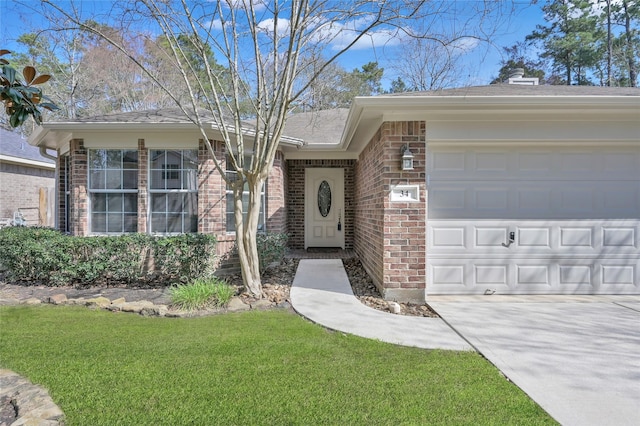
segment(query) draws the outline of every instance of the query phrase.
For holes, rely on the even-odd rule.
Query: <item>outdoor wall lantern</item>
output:
[[[409,150],[408,144],[404,144],[401,149],[402,159],[402,170],[412,170],[414,169],[413,164],[414,157],[413,153]]]

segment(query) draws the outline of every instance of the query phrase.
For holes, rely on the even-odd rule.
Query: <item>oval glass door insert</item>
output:
[[[324,179],[319,186],[317,198],[318,200],[318,205],[319,211],[322,217],[327,217],[330,211],[331,207],[331,189],[329,183]]]

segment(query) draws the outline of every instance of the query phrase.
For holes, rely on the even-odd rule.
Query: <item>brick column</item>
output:
[[[200,140],[198,154],[198,233],[219,235],[224,234],[226,229],[225,221],[226,217],[226,183],[216,168],[214,162],[213,157],[210,152],[204,141]],[[225,148],[224,143],[217,141],[213,141],[212,144],[216,158],[223,168],[225,167]]]
[[[70,215],[69,228],[72,234],[78,236],[85,236],[89,234],[88,223],[88,192],[87,188],[88,174],[88,154],[81,139],[74,139],[70,141],[70,173],[71,177],[70,182]]]
[[[267,231],[278,233],[286,232],[287,227],[286,224],[285,186],[285,175],[284,158],[282,152],[278,151],[276,155],[272,169],[266,183],[266,201],[265,199],[266,225]]]
[[[137,230],[140,233],[148,233],[148,204],[149,200],[148,195],[148,149],[146,148],[144,139],[138,139],[138,207]]]
[[[355,248],[365,268],[384,297],[389,300],[408,301],[424,301],[424,295],[426,279],[426,250],[425,227],[426,209],[425,157],[425,122],[385,122],[361,154],[357,164],[356,197],[356,225]],[[399,184],[418,185],[420,193],[420,201],[414,203],[389,201],[392,187]],[[414,171],[401,171],[401,147],[407,144],[414,155]]]

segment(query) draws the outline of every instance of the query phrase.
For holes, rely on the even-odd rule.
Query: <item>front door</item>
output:
[[[339,247],[344,249],[345,244],[344,233],[344,168],[307,168],[305,172],[305,249],[311,247]]]

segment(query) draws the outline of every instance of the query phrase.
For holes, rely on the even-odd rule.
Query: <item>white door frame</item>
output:
[[[305,249],[312,247],[336,247],[345,248],[344,179],[344,168],[305,168]],[[322,181],[329,183],[331,192],[331,206],[327,215],[323,217],[318,208],[318,192],[319,186]]]

